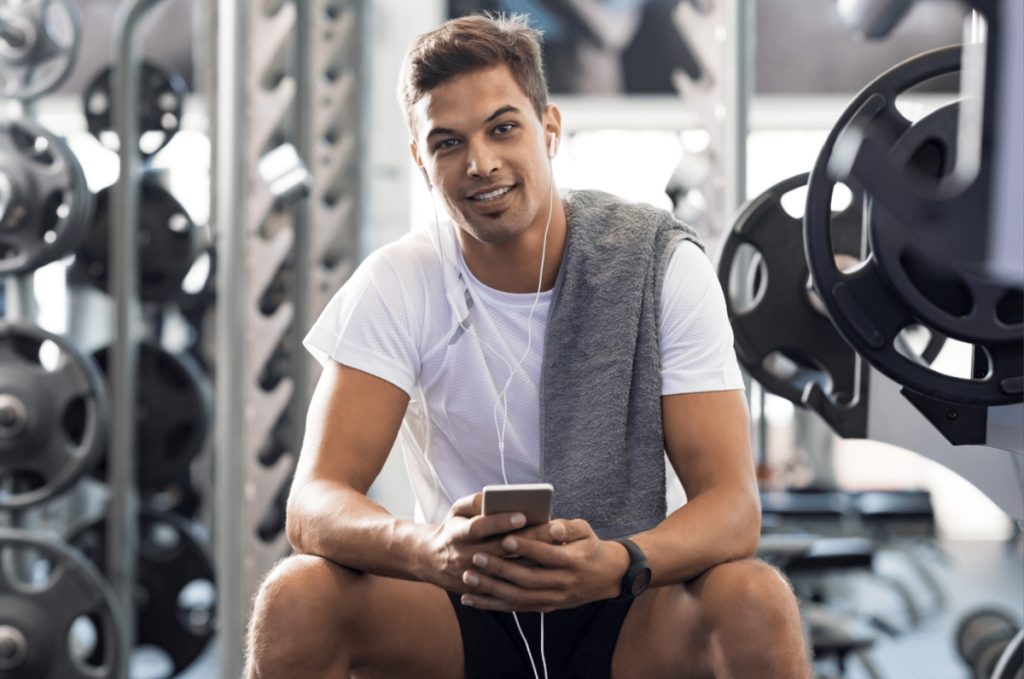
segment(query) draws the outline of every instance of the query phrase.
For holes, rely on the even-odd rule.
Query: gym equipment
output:
[[[858,392],[858,381],[862,379],[860,364],[852,350],[837,332],[825,313],[810,295],[808,274],[804,260],[801,221],[789,215],[781,204],[783,196],[806,185],[808,175],[804,173],[779,182],[746,204],[741,210],[723,245],[718,271],[725,294],[728,315],[734,332],[737,357],[753,378],[771,392],[801,406],[807,405],[808,390],[814,384],[826,397],[815,401],[816,411],[837,431],[848,437],[863,431],[863,405]],[[859,261],[861,248],[861,214],[859,201],[855,200],[844,211],[833,216],[831,229],[838,256]],[[754,249],[754,260],[742,274],[735,269],[740,265],[745,245]],[[737,291],[737,277],[742,290]]]
[[[1013,615],[1000,609],[992,608],[982,608],[968,613],[961,619],[955,634],[956,647],[959,655],[971,670],[973,679],[1009,679],[1013,677],[1012,673],[996,675],[995,670],[1003,654],[1020,630],[1020,625]]]
[[[152,342],[140,342],[138,352],[138,388],[136,406],[136,439],[139,486],[143,489],[161,489],[187,476],[192,462],[202,450],[212,425],[213,407],[211,388],[196,361],[189,354],[173,354]],[[109,349],[104,348],[94,355],[101,370],[107,373]],[[98,465],[97,474],[106,474],[106,461]]]
[[[867,38],[877,39],[886,37],[908,12],[915,0],[837,0],[837,11],[841,20],[852,29]]]
[[[75,0],[0,0],[0,98],[29,101],[55,89],[62,84],[76,63],[81,36],[81,16]]]
[[[66,339],[29,324],[0,321],[0,510],[21,508],[47,500],[67,489],[94,466],[105,445],[109,410],[106,385],[93,360],[81,353]]]
[[[214,636],[216,600],[213,563],[197,526],[172,513],[143,508],[140,517],[136,596],[136,642],[138,646],[153,646],[165,652],[173,664],[173,675],[179,675],[202,654]],[[72,530],[68,541],[83,552],[93,563],[102,564],[105,560],[106,525],[102,520]]]
[[[0,122],[0,275],[23,273],[33,270],[72,251],[84,237],[94,210],[94,200],[77,159],[64,142],[34,122],[25,118]]]
[[[141,187],[138,233],[140,272],[140,295],[143,301],[167,301],[181,294],[182,283],[199,251],[198,230],[187,212],[174,197],[152,179],[145,178]],[[112,186],[98,193],[96,214],[88,236],[76,252],[75,269],[100,290],[108,291],[110,210],[112,197]]]
[[[0,526],[0,677],[7,679],[115,679],[121,676],[119,662],[124,627],[110,587],[94,566],[78,552],[57,539]],[[31,569],[19,568],[30,562]],[[82,637],[93,643],[82,643]]]
[[[139,140],[139,151],[145,157],[150,157],[165,147],[179,131],[188,87],[181,75],[148,62],[141,64],[141,81],[140,106],[138,110]],[[89,130],[103,145],[113,151],[117,151],[118,143],[113,127],[112,68],[108,67],[96,75],[83,94],[83,103]]]
[[[727,310],[734,333],[737,356],[750,375],[771,392],[821,415],[834,431],[845,437],[864,437],[866,430],[866,405],[861,391],[867,378],[866,367],[834,327],[811,284],[803,249],[802,219],[789,214],[782,205],[783,197],[807,185],[807,172],[780,181],[742,207],[724,243],[718,267],[719,278],[726,295]],[[848,206],[832,214],[830,227],[836,260],[845,268],[860,262],[862,249],[862,196],[855,193]],[[929,365],[939,353],[945,339],[934,332],[918,359]],[[753,260],[747,263],[742,256],[746,247],[753,248]],[[912,355],[912,350],[903,342],[905,354]]]
[[[947,110],[912,124],[896,109],[896,96],[925,81],[959,72],[961,61],[959,46],[927,52],[895,66],[864,88],[844,111],[825,142],[810,177],[804,221],[806,254],[814,285],[836,327],[857,352],[881,372],[911,391],[947,403],[987,406],[1020,402],[1024,396],[1024,359],[1020,351],[1021,325],[1013,311],[1001,312],[1002,306],[1013,307],[1020,292],[1010,288],[1002,295],[992,295],[991,284],[968,272],[943,269],[944,263],[919,257],[913,249],[898,253],[895,263],[889,253],[911,243],[905,236],[879,234],[896,221],[936,221],[936,230],[972,225],[970,209],[978,197],[971,193],[960,205],[930,202],[923,197],[927,184],[943,185],[943,152],[956,144],[943,138],[943,127],[951,113]],[[866,193],[872,245],[880,241],[881,254],[873,252],[854,271],[844,272],[836,265],[831,230],[831,200],[834,187],[839,180]],[[974,377],[970,379],[941,374],[903,355],[895,341],[906,328],[920,324],[977,346]],[[840,166],[858,138],[872,139],[857,155],[876,159],[875,165],[853,164],[846,173]],[[938,307],[927,288],[943,292],[954,290],[966,308],[951,309]],[[916,235],[917,240],[933,246],[932,231],[926,236]],[[926,399],[911,399],[928,416]],[[893,279],[886,274],[894,267],[905,271]],[[891,184],[902,187],[899,196],[893,195]],[[931,413],[929,418],[936,423],[938,413]],[[935,406],[945,414],[945,403]],[[948,207],[950,215],[939,215]]]

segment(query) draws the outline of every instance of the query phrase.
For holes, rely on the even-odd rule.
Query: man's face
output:
[[[542,123],[508,67],[501,65],[458,76],[432,89],[415,104],[413,111],[414,139],[412,145],[413,154],[441,195],[448,211],[458,226],[479,241],[496,245],[507,243],[533,227],[543,229],[547,216],[552,187],[547,149],[550,133],[559,131],[559,115],[556,107],[548,106]]]

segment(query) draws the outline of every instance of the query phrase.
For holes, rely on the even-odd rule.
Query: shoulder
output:
[[[383,287],[394,289],[402,294],[431,293],[433,287],[437,287],[441,274],[441,265],[438,253],[430,238],[429,233],[422,229],[417,229],[392,242],[382,246],[366,257],[352,277],[352,282],[361,287],[372,282],[378,288]]]

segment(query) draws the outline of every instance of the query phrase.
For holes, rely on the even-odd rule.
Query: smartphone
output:
[[[489,485],[483,488],[483,515],[510,512],[522,512],[526,517],[526,527],[550,522],[553,492],[553,485],[546,483],[529,484]]]

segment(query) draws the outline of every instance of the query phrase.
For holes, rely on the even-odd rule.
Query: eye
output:
[[[448,138],[442,140],[436,144],[435,143],[434,150],[439,151],[447,150],[452,148],[458,144],[458,139]]]
[[[499,136],[507,134],[515,128],[515,124],[510,122],[506,123],[502,123],[498,125],[494,128],[493,133],[494,134]]]

